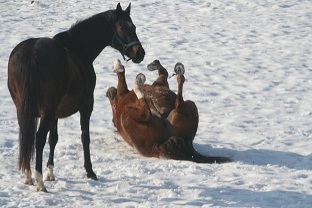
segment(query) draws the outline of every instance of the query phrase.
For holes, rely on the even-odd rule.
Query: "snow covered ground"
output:
[[[220,165],[197,164],[184,161],[163,160],[143,157],[125,143],[115,130],[111,122],[111,109],[105,95],[106,90],[118,82],[112,70],[113,60],[122,56],[112,48],[106,48],[94,63],[97,75],[97,85],[95,91],[95,106],[91,121],[91,151],[94,170],[100,179],[96,182],[86,178],[83,161],[78,114],[59,121],[59,142],[56,148],[55,159],[56,182],[45,182],[49,193],[37,193],[34,186],[23,185],[23,175],[18,170],[17,164],[18,150],[18,128],[15,109],[7,88],[7,63],[10,52],[19,42],[30,37],[51,36],[67,29],[75,22],[97,13],[115,8],[118,2],[98,0],[87,1],[79,0],[25,0],[0,0],[0,168],[0,207],[302,207],[311,207],[312,201],[312,6],[311,0],[245,0],[229,1],[183,0],[179,1],[165,0],[142,1],[132,0],[132,18],[137,27],[137,33],[146,51],[145,61],[138,65],[128,62],[123,62],[126,68],[129,87],[133,88],[133,80],[137,73],[142,72],[147,76],[147,82],[151,83],[157,75],[147,70],[146,65],[157,58],[171,73],[176,62],[181,61],[186,68],[185,98],[193,100],[197,104],[200,115],[199,127],[194,143],[196,149],[203,154],[233,157],[234,162]],[[172,78],[169,85],[176,91],[176,79]],[[44,152],[44,165],[48,158],[48,143]],[[123,0],[121,4],[125,9],[129,2]]]

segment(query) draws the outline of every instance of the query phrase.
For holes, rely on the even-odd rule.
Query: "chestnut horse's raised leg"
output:
[[[117,74],[118,80],[117,88],[113,87],[111,87],[107,90],[106,95],[107,98],[109,99],[112,110],[113,116],[112,121],[115,127],[117,127],[116,124],[116,112],[119,99],[124,96],[131,91],[128,90],[128,89],[125,77],[125,69],[123,65],[121,63],[119,59],[116,59],[114,62],[114,68],[113,72],[114,72]]]
[[[159,60],[155,60],[147,66],[148,70],[152,71],[157,70],[158,70],[158,77],[152,85],[154,86],[157,85],[163,86],[168,88],[169,90],[169,85],[167,80],[168,78],[168,73],[166,69],[160,64]]]
[[[121,63],[119,59],[116,59],[114,62],[114,71],[117,75],[118,76],[117,93],[117,99],[118,101],[120,97],[122,97],[129,92],[126,81],[125,76],[125,71],[124,67]]]
[[[144,98],[144,84],[146,80],[145,74],[139,73],[136,77],[134,89],[133,90],[138,100],[139,104],[134,108],[128,108],[127,110],[128,115],[135,121],[140,122],[145,122],[151,119],[151,113],[149,108]]]
[[[141,155],[148,157],[158,157],[159,153],[157,147],[158,144],[163,142],[165,137],[164,129],[160,118],[153,116],[147,103],[144,96],[144,83],[146,79],[144,74],[139,73],[136,77],[135,81],[135,85],[133,89],[129,94],[131,98],[122,103],[126,105],[123,109],[121,117],[121,124],[123,131],[124,138],[129,144],[133,146],[139,151]]]
[[[116,59],[114,62],[114,68],[113,72],[117,74],[118,80],[117,88],[113,87],[111,87],[107,90],[106,95],[107,98],[109,99],[111,107],[112,107],[113,115],[113,122],[115,126],[115,119],[114,119],[116,111],[118,100],[122,97],[129,92],[126,81],[125,76],[125,71],[124,67],[121,63],[119,59]]]
[[[181,63],[177,63],[175,67],[175,73],[177,74],[178,88],[178,92],[175,104],[175,109],[172,110],[167,118],[170,124],[170,133],[171,137],[165,142],[159,146],[160,157],[162,157],[180,160],[187,160],[199,163],[222,163],[232,161],[228,158],[224,157],[209,157],[202,155],[195,150],[192,143],[194,139],[198,126],[199,119],[198,115],[198,111],[196,106],[194,102],[190,101],[184,101],[182,96],[183,84],[185,80],[184,75],[184,67]]]
[[[172,110],[169,115],[167,119],[172,125],[172,134],[170,135],[180,136],[191,141],[192,142],[194,138],[197,131],[199,119],[198,112],[197,108],[194,102],[189,100],[185,101],[184,101],[182,93],[183,93],[183,85],[185,81],[184,72],[184,67],[181,63],[177,63],[175,67],[175,71],[177,75],[178,89],[178,91],[175,103],[175,109]]]

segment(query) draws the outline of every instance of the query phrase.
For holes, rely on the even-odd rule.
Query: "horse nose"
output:
[[[136,50],[136,55],[138,58],[138,59],[142,61],[143,60],[145,55],[145,51],[141,45],[137,51]]]
[[[136,63],[140,63],[144,58],[145,54],[145,52],[141,44],[140,44],[133,46],[133,54],[132,61]]]

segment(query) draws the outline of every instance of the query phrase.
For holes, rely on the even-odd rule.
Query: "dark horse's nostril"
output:
[[[140,63],[144,58],[145,54],[145,52],[141,45],[136,45],[135,47],[134,45],[132,56],[132,61],[136,63]]]
[[[137,51],[137,56],[143,59],[145,55],[145,52],[143,48],[141,48],[141,49]]]

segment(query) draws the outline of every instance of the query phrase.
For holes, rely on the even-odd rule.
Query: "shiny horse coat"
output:
[[[100,13],[77,23],[68,30],[60,33],[51,38],[32,38],[19,43],[13,50],[10,56],[8,66],[8,87],[17,110],[17,116],[20,129],[19,134],[19,169],[25,172],[25,184],[33,184],[31,176],[30,162],[35,152],[35,177],[37,184],[37,191],[46,191],[42,177],[42,155],[48,131],[49,135],[50,155],[47,165],[48,169],[46,180],[54,180],[53,170],[54,164],[53,160],[55,147],[58,140],[57,119],[67,117],[79,111],[80,115],[81,133],[84,155],[84,165],[88,178],[98,179],[93,170],[90,158],[90,141],[89,126],[90,118],[93,108],[94,99],[93,95],[96,82],[96,75],[92,63],[106,46],[111,46],[119,51],[123,57],[127,56],[136,64],[143,60],[145,53],[135,31],[136,29],[130,17],[130,4],[124,12],[119,3],[115,9]],[[40,124],[37,132],[37,121],[40,117]]]

